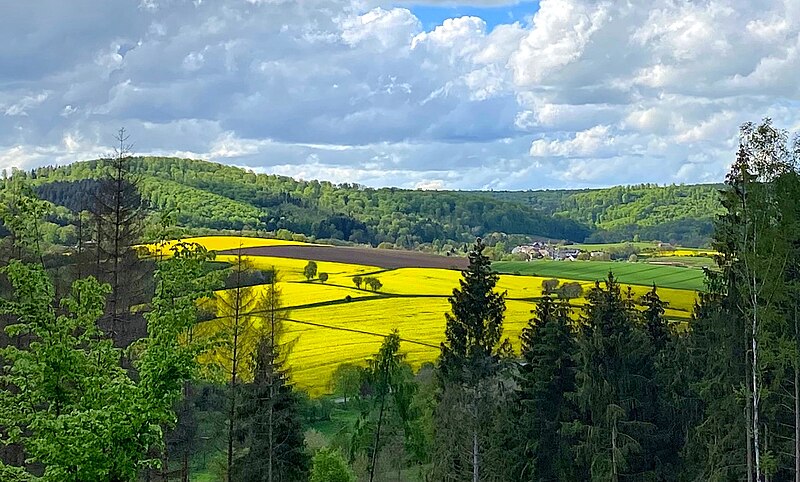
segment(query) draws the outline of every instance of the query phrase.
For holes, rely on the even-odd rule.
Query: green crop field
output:
[[[673,266],[663,266],[644,263],[589,261],[565,261],[538,260],[529,262],[519,261],[506,261],[493,263],[493,267],[500,273],[517,273],[523,275],[543,277],[566,278],[579,280],[592,281],[604,279],[611,271],[621,283],[640,285],[649,285],[656,283],[658,287],[697,291],[704,289],[704,274],[701,269]]]

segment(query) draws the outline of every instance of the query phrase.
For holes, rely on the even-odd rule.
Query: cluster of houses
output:
[[[518,254],[527,256],[528,260],[544,258],[556,260],[565,260],[572,261],[576,260],[581,252],[579,249],[560,247],[542,242],[535,242],[531,244],[517,246],[512,249],[512,254]]]

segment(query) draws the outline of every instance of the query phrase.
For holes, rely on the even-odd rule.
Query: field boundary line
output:
[[[384,338],[388,335],[349,328],[339,327],[317,323],[293,319],[289,318],[285,318],[284,321],[300,324],[335,330],[355,333],[374,336]],[[441,347],[428,343],[401,337],[400,341],[437,349]]]

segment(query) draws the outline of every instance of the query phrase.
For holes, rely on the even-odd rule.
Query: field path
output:
[[[261,256],[310,260],[374,266],[388,269],[401,268],[426,268],[465,269],[468,264],[468,259],[463,257],[451,257],[411,251],[368,248],[312,245],[288,245],[284,246],[266,246],[243,248],[241,254],[247,256]],[[219,251],[219,255],[236,255],[238,250]]]

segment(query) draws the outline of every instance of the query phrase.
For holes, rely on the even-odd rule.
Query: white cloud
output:
[[[0,109],[3,109],[6,116],[28,116],[28,110],[41,104],[49,97],[50,93],[46,91],[38,94],[25,96],[20,99],[16,102],[7,106],[0,105]]]
[[[10,3],[0,23],[0,166],[30,166],[89,157],[112,142],[114,130],[123,125],[132,133],[139,153],[186,154],[292,175],[414,188],[522,188],[607,185],[623,182],[719,181],[732,157],[738,124],[770,115],[781,126],[800,129],[800,3],[795,0],[720,0],[629,2],[586,0],[542,0],[529,21],[495,25],[476,14],[447,19],[431,27],[416,15],[418,4],[445,5],[435,0],[392,2],[388,0],[221,0],[217,2],[140,1],[116,6],[97,0],[76,0],[75,6],[54,0]],[[514,0],[470,0],[473,6],[515,5]]]
[[[533,26],[522,40],[520,47],[514,54],[511,61],[517,84],[523,86],[535,85],[546,79],[550,74],[579,59],[593,35],[607,23],[610,17],[610,2],[586,2],[566,0],[541,0],[540,9],[533,18]]]

